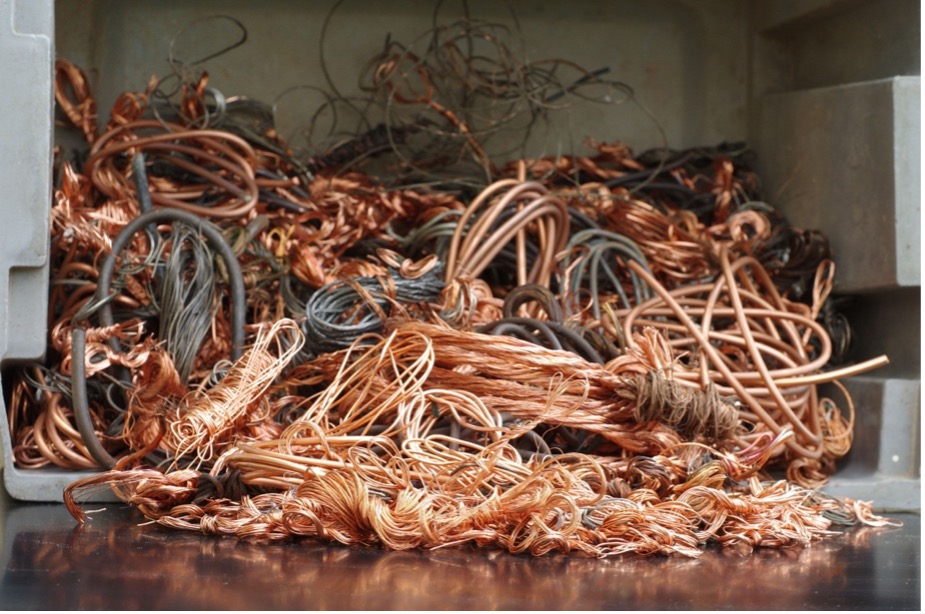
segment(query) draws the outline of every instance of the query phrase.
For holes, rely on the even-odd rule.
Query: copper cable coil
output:
[[[593,144],[599,154],[514,163],[507,177],[487,184],[468,204],[456,195],[384,188],[376,178],[331,167],[308,181],[280,151],[206,125],[205,76],[182,87],[183,125],[144,118],[153,88],[119,97],[106,134],[94,137],[92,99],[81,74],[62,63],[59,100],[66,118],[83,131],[92,148],[83,176],[65,164],[53,207],[52,288],[49,316],[53,353],[47,370],[66,376],[72,370],[71,332],[86,321],[99,283],[97,265],[120,229],[143,210],[133,155],[145,154],[153,205],[184,208],[214,219],[238,257],[247,279],[249,359],[225,364],[230,337],[224,301],[215,301],[211,329],[189,383],[181,382],[168,352],[136,324],[157,325],[147,308],[154,277],[150,242],[142,235],[129,242],[112,305],[146,317],[113,328],[88,326],[84,369],[99,388],[89,408],[90,428],[118,458],[115,469],[72,485],[65,497],[76,518],[83,516],[73,497],[107,483],[150,518],[172,528],[263,539],[312,536],[351,544],[377,542],[394,549],[475,543],[535,554],[576,551],[603,557],[628,552],[698,555],[701,542],[778,547],[826,537],[835,502],[810,497],[850,447],[853,406],[847,394],[848,418],[833,400],[818,398],[815,385],[882,365],[884,357],[826,373],[832,342],[818,322],[835,270],[816,268],[811,305],[792,302],[776,289],[776,269],[763,269],[782,222],[741,206],[757,189],[748,167],[724,152],[688,153],[668,162],[638,159],[622,144]],[[655,296],[616,310],[600,292],[601,314],[580,310],[569,318],[606,336],[623,353],[602,366],[570,352],[472,332],[504,315],[505,295],[526,284],[553,287],[572,231],[573,209],[608,232],[620,232],[635,241],[651,271],[632,259],[613,258],[620,279],[642,280]],[[346,350],[303,357],[298,325],[287,319],[309,292],[338,279],[381,275],[387,264],[414,276],[426,262],[367,248],[402,245],[389,230],[440,218],[446,211],[459,212],[446,239],[446,287],[438,302],[412,311],[420,320],[392,320],[380,336],[363,337]],[[13,382],[9,412],[19,466],[95,467],[74,421],[65,384],[33,376]],[[433,101],[429,74],[418,72],[426,88],[420,100],[463,133],[472,156],[486,168],[486,154],[461,116]],[[685,209],[645,187],[658,176],[711,205],[707,216]],[[515,254],[514,287],[493,286],[480,277],[505,249]],[[856,504],[850,517],[877,525],[868,505]],[[400,103],[416,92],[401,83],[389,86]],[[768,480],[767,468],[786,467],[789,482]],[[123,401],[120,435],[107,423]],[[396,66],[384,66],[379,85],[398,78]],[[124,351],[114,353],[107,338],[119,338]],[[793,266],[808,267],[815,250]],[[155,458],[171,470],[150,469]],[[127,380],[108,372],[124,367]],[[563,304],[571,291],[557,288]]]

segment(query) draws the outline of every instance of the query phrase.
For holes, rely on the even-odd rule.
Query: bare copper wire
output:
[[[799,484],[816,485],[825,479],[820,464],[811,462],[813,458],[821,463],[846,450],[844,429],[833,426],[839,434],[823,435],[823,424],[839,425],[842,421],[836,407],[829,401],[824,419],[815,389],[815,384],[838,379],[846,372],[820,374],[830,355],[831,345],[825,331],[816,322],[788,304],[779,294],[768,276],[754,259],[746,257],[731,264],[726,247],[720,253],[723,275],[713,284],[691,285],[669,292],[640,267],[631,262],[629,266],[657,292],[657,297],[630,310],[621,324],[626,331],[641,325],[657,327],[673,333],[672,345],[679,349],[692,347],[695,368],[675,368],[672,375],[677,381],[702,386],[714,383],[722,394],[735,395],[743,404],[741,417],[758,427],[742,440],[754,439],[766,428],[778,435],[786,423],[794,429],[795,437],[786,442],[793,455],[789,460],[805,470],[791,475]],[[711,338],[744,350],[739,365],[712,346]],[[727,332],[713,331],[711,323],[715,317],[734,317],[736,324]],[[806,338],[810,333],[822,343],[819,355],[812,359],[808,356]],[[852,367],[850,372],[857,373],[884,364],[885,356]],[[769,361],[782,366],[774,369],[768,367]],[[707,299],[692,299],[699,294]],[[758,288],[753,285],[752,278],[758,281]],[[721,302],[723,293],[729,298]],[[692,318],[701,318],[697,325]]]
[[[97,133],[96,122],[97,118],[95,97],[93,97],[84,71],[72,63],[64,59],[57,58],[54,65],[55,99],[57,106],[73,125],[81,130],[88,143],[95,142]]]
[[[252,348],[237,363],[220,365],[230,346],[225,304],[219,301],[188,385],[181,382],[170,357],[136,318],[105,329],[87,326],[87,376],[129,387],[122,435],[108,441],[127,448],[115,470],[74,482],[64,494],[73,516],[86,519],[76,500],[84,494],[108,486],[148,517],[169,528],[265,540],[305,537],[399,549],[451,547],[468,543],[522,553],[578,552],[601,557],[627,553],[699,555],[707,540],[737,549],[805,544],[832,534],[826,512],[836,509],[870,525],[884,524],[865,502],[842,503],[816,496],[806,487],[821,485],[850,446],[855,407],[847,395],[847,417],[831,399],[820,399],[814,386],[884,364],[883,358],[824,372],[832,344],[816,320],[832,287],[834,268],[826,261],[818,265],[812,303],[804,306],[783,297],[757,259],[755,245],[775,231],[765,214],[740,207],[752,180],[723,155],[699,176],[678,165],[667,175],[681,187],[710,196],[715,207],[709,227],[689,211],[647,203],[639,192],[618,183],[650,169],[623,144],[592,143],[596,155],[515,162],[466,205],[454,195],[384,188],[364,173],[328,169],[311,179],[295,172],[280,149],[266,150],[228,132],[203,127],[206,75],[183,85],[179,124],[142,119],[157,84],[119,96],[103,136],[96,136],[93,100],[84,75],[66,62],[56,66],[57,95],[65,117],[84,132],[92,151],[83,174],[64,164],[52,214],[52,288],[48,318],[55,373],[70,373],[70,331],[91,312],[99,262],[117,232],[141,210],[127,157],[140,152],[179,168],[178,178],[155,173],[148,177],[154,205],[189,209],[220,224],[240,258],[247,280]],[[607,304],[598,322],[582,311],[573,319],[603,331],[625,351],[605,366],[513,338],[475,334],[474,326],[501,318],[504,288],[493,288],[480,276],[507,245],[514,242],[516,283],[551,284],[570,233],[570,208],[637,243],[650,266],[651,274],[634,262],[614,262],[647,284],[657,296],[620,312]],[[424,223],[449,210],[461,211],[445,257],[447,286],[439,304],[389,322],[383,335],[364,337],[343,351],[304,356],[300,331],[280,293],[284,276],[310,290],[335,280],[380,275],[388,265],[413,278],[437,260],[379,250],[375,259],[346,256],[367,238],[394,246],[387,227]],[[9,413],[16,463],[22,467],[88,468],[95,465],[76,429],[62,385],[38,370],[12,384]],[[396,104],[425,105],[458,131],[475,161],[488,170],[494,168],[464,116],[435,99],[432,77],[419,57],[387,56],[375,72],[375,82]],[[151,244],[141,235],[128,247],[113,304],[133,311],[149,304]],[[569,429],[593,442],[592,451],[562,453],[550,431]],[[107,407],[90,407],[95,433],[105,438]],[[146,467],[148,454],[167,454],[166,471]],[[766,468],[786,466],[788,481],[769,481]],[[113,367],[124,368],[131,382],[115,382]],[[538,257],[528,262],[527,240],[538,246]],[[415,67],[401,75],[402,57]]]
[[[169,181],[151,178],[151,201],[157,205],[175,207],[207,217],[239,218],[257,206],[258,190],[255,176],[256,156],[250,145],[243,139],[230,133],[216,130],[190,130],[178,125],[165,124],[155,120],[138,120],[133,122],[116,126],[102,135],[92,144],[86,172],[97,189],[110,198],[118,198],[134,191],[127,173],[115,167],[115,157],[124,151],[142,152],[166,157],[171,163],[203,179],[207,186],[178,186]],[[204,195],[212,187],[228,195],[220,203],[212,206],[201,206],[192,202]],[[153,134],[139,135],[139,131],[153,131]],[[209,170],[206,165],[218,167],[218,171]],[[199,163],[191,161],[187,157],[199,159]]]
[[[534,283],[548,285],[556,256],[566,245],[569,229],[568,214],[565,206],[540,183],[504,179],[494,183],[483,190],[466,209],[457,224],[457,229],[452,238],[447,258],[446,277],[449,281],[459,276],[478,276],[511,239],[517,239],[517,278],[519,284]],[[536,224],[541,252],[529,271],[524,247],[525,231],[532,224]],[[512,206],[518,212],[492,232],[492,224],[505,209]],[[467,226],[472,219],[471,229]]]
[[[261,397],[301,347],[303,340],[302,331],[290,320],[282,319],[260,330],[253,345],[237,363],[229,369],[221,382],[205,390],[196,390],[179,400],[163,399],[166,429],[161,446],[175,454],[178,465],[186,455],[192,456],[191,466],[195,468],[216,458],[232,441],[245,422],[255,420],[262,414],[266,417],[260,406]],[[268,351],[272,343],[277,346],[276,356]]]

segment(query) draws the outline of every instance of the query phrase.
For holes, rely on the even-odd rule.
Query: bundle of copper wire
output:
[[[483,167],[497,174],[475,192],[394,187],[332,158],[314,176],[273,130],[259,134],[208,122],[205,75],[187,84],[170,120],[152,101],[153,87],[121,96],[103,133],[95,132],[95,104],[82,71],[60,60],[55,84],[64,118],[88,140],[84,165],[60,165],[51,228],[50,347],[45,362],[20,368],[10,389],[9,415],[17,466],[103,470],[73,482],[64,499],[81,522],[80,496],[106,486],[164,527],[257,539],[311,538],[400,549],[474,545],[520,553],[578,552],[600,557],[625,553],[697,555],[709,541],[740,548],[798,546],[833,534],[832,523],[885,525],[866,502],[834,499],[820,490],[850,447],[855,407],[844,388],[844,405],[820,396],[817,386],[882,365],[884,357],[832,370],[833,342],[822,315],[833,285],[834,265],[826,248],[792,266],[773,238],[800,235],[768,205],[756,202],[757,179],[737,153],[718,148],[639,158],[623,144],[594,144],[598,154],[490,165],[471,131],[464,137]],[[394,57],[376,73],[401,92]]]

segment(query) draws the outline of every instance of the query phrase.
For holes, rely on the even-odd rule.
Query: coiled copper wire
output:
[[[82,130],[92,150],[82,173],[63,164],[53,210],[49,365],[22,370],[10,390],[10,423],[19,467],[91,468],[95,464],[74,422],[66,378],[72,369],[71,334],[78,327],[86,333],[85,378],[98,389],[88,410],[91,426],[120,458],[114,469],[74,483],[64,495],[75,518],[85,519],[76,498],[108,486],[148,517],[169,528],[257,539],[312,537],[348,544],[379,544],[391,549],[450,547],[470,543],[520,553],[578,552],[601,557],[628,553],[697,555],[706,540],[740,548],[802,544],[831,535],[832,512],[869,524],[884,524],[864,503],[829,500],[814,492],[850,447],[853,405],[848,395],[847,418],[832,399],[820,399],[815,385],[879,366],[885,358],[826,372],[833,345],[820,319],[835,270],[817,249],[793,263],[774,258],[784,224],[761,209],[744,207],[756,179],[729,154],[688,152],[653,163],[639,159],[623,144],[591,143],[597,154],[515,162],[498,175],[467,115],[435,99],[435,74],[423,57],[396,52],[375,63],[373,85],[398,105],[424,105],[452,127],[489,180],[467,204],[460,195],[385,188],[378,179],[329,164],[310,179],[275,137],[250,138],[209,126],[206,75],[182,85],[177,123],[145,118],[158,84],[120,96],[103,135],[95,133],[94,105],[84,75],[66,62],[55,67],[59,104],[68,120]],[[144,209],[134,176],[145,170],[153,206],[178,208],[211,219],[235,252],[246,280],[248,350],[238,362],[223,361],[231,347],[227,301],[216,300],[209,332],[185,381],[152,331],[152,287],[157,284],[157,249],[143,233],[127,243],[109,302],[126,316],[115,326],[93,326],[100,260],[112,250],[112,239]],[[593,330],[621,351],[604,365],[570,351],[474,331],[505,316],[505,297],[530,284],[550,290],[545,319],[560,305],[585,304],[591,283],[569,296],[564,254],[574,222],[628,238],[638,246],[639,258],[611,257],[616,279],[646,285],[651,295],[623,291],[625,305],[600,292],[598,313],[586,308],[552,318]],[[300,317],[312,292],[328,283],[382,275],[389,266],[411,279],[441,259],[447,286],[437,302],[397,311],[378,335],[363,335],[344,350],[303,352]],[[814,260],[812,301],[802,304],[778,285],[777,270],[801,276]],[[656,180],[711,207],[707,213],[659,197]],[[484,273],[512,250],[512,285],[488,282]],[[784,467],[789,480],[771,480],[767,470]],[[416,238],[401,232],[434,223]],[[106,423],[118,413],[122,428]]]
[[[148,157],[164,157],[172,164],[204,180],[204,185],[180,186],[168,181],[149,180],[152,187],[151,198],[154,204],[177,208],[207,217],[235,218],[242,217],[256,206],[258,199],[258,189],[255,176],[256,156],[250,145],[241,138],[226,132],[207,130],[188,130],[179,125],[166,124],[153,120],[139,120],[110,129],[93,142],[87,164],[86,173],[99,191],[110,198],[118,198],[132,191],[126,173],[114,168],[116,156],[125,151],[144,151]],[[227,195],[213,206],[201,206],[192,202],[216,189]],[[140,135],[136,133],[153,129],[156,133]],[[217,171],[209,170],[209,166],[219,167]]]

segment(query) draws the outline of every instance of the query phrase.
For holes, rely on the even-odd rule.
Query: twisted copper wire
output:
[[[794,455],[791,460],[813,468],[812,459],[822,461],[836,457],[833,453],[845,450],[842,438],[829,436],[828,444],[822,434],[823,422],[815,388],[816,383],[838,379],[841,373],[818,375],[819,370],[828,362],[831,346],[825,330],[812,319],[786,306],[770,279],[754,259],[746,257],[733,263],[729,262],[728,248],[721,251],[722,277],[713,285],[689,286],[673,291],[666,290],[639,267],[631,265],[660,296],[629,311],[622,325],[627,330],[639,325],[652,326],[688,335],[671,340],[679,349],[692,345],[696,353],[696,369],[675,369],[674,378],[680,382],[718,385],[722,393],[736,395],[743,404],[742,417],[759,428],[742,440],[754,439],[766,427],[776,434],[788,423],[797,435],[786,443]],[[735,275],[746,268],[757,278],[767,299],[738,287]],[[744,349],[745,364],[737,365],[710,343],[712,338]],[[805,339],[810,330],[821,342],[820,354],[812,360],[807,356]],[[729,332],[715,332],[711,325],[713,318],[722,316],[735,318],[735,323]],[[817,472],[811,476],[792,475],[801,483],[817,484],[821,475]],[[884,363],[885,357],[855,367],[851,372],[860,372]],[[707,300],[684,300],[687,296],[709,292]],[[717,302],[722,292],[728,293],[728,306],[718,307]],[[662,316],[650,320],[639,317],[654,308],[650,316]],[[747,298],[757,307],[744,307],[743,298]],[[767,362],[779,363],[781,367],[770,369]],[[795,328],[796,323],[808,331],[802,334]],[[751,286],[751,279],[743,276],[746,288]],[[674,316],[675,321],[663,320],[663,316]],[[694,324],[694,317],[702,318],[701,324]],[[841,420],[835,417],[828,420],[836,424]],[[837,411],[832,403],[827,411]],[[657,310],[660,305],[666,305],[668,309]]]
[[[188,385],[182,384],[170,356],[147,331],[145,317],[127,317],[118,327],[87,328],[87,376],[127,391],[122,435],[106,442],[127,448],[115,469],[72,484],[64,495],[75,518],[84,519],[75,497],[109,485],[149,518],[173,528],[264,540],[306,536],[353,544],[379,543],[390,549],[449,547],[466,543],[497,546],[514,553],[582,552],[594,556],[661,553],[697,556],[705,540],[741,548],[805,544],[828,535],[833,509],[869,524],[882,524],[865,502],[842,503],[816,496],[804,487],[820,485],[850,447],[854,408],[847,394],[847,418],[832,399],[819,399],[815,385],[882,364],[881,358],[826,373],[831,343],[817,320],[832,286],[833,268],[813,263],[816,282],[811,303],[794,304],[760,263],[775,259],[772,245],[784,228],[778,219],[741,205],[756,191],[752,174],[726,155],[712,155],[709,165],[689,152],[667,163],[638,160],[624,144],[591,143],[597,154],[515,162],[466,205],[458,195],[386,189],[373,177],[333,167],[308,179],[275,137],[257,141],[207,127],[206,76],[182,85],[178,125],[144,118],[158,83],[120,96],[103,136],[94,133],[92,96],[80,71],[62,63],[56,76],[62,112],[86,134],[92,153],[82,175],[65,164],[52,212],[51,372],[70,373],[70,330],[92,317],[98,262],[119,230],[142,209],[127,158],[143,151],[148,159],[154,205],[183,208],[214,219],[233,246],[247,277],[249,323],[253,349],[234,365],[220,362],[228,353],[230,333],[220,300]],[[652,270],[618,259],[614,265],[644,281],[657,295],[620,312],[606,305],[596,322],[580,311],[574,321],[599,329],[624,352],[606,365],[511,338],[476,334],[473,328],[501,318],[506,289],[480,277],[513,242],[515,283],[551,287],[571,231],[571,211],[636,242]],[[343,351],[301,356],[299,326],[287,318],[310,291],[333,281],[382,275],[385,265],[415,276],[444,258],[449,282],[439,302],[390,321],[382,336],[363,337]],[[10,418],[18,466],[93,467],[73,420],[64,384],[34,375],[11,388]],[[454,109],[434,96],[438,76],[423,57],[390,55],[378,65],[374,83],[397,105],[425,105],[454,129],[478,164],[496,172],[465,109]],[[112,303],[133,314],[150,307],[155,246],[141,233],[129,245]],[[658,176],[710,203],[709,212],[687,210],[644,188]],[[454,225],[405,244],[399,234],[457,211]],[[96,401],[90,408],[94,432],[105,438],[111,409]],[[765,468],[786,465],[789,482],[768,482]],[[487,91],[499,85],[474,73],[469,84]],[[791,264],[798,275],[818,253]],[[365,258],[371,244],[395,249]],[[167,471],[146,467],[163,456]],[[423,92],[407,79],[418,75]],[[399,75],[402,60],[414,67]]]
[[[634,241],[642,251],[650,267],[660,282],[669,287],[673,287],[701,280],[709,276],[716,270],[708,255],[708,250],[703,227],[692,212],[680,210],[667,214],[658,211],[655,207],[639,200],[614,198],[605,206],[603,214],[608,223],[613,229]]]
[[[301,349],[302,333],[291,320],[282,319],[263,329],[258,334],[253,345],[237,363],[231,367],[221,382],[205,391],[197,391],[178,401],[162,399],[165,405],[166,434],[160,444],[164,449],[172,451],[178,459],[188,455],[194,456],[193,466],[197,468],[202,464],[213,460],[240,433],[245,421],[259,421],[261,397],[295,354]],[[269,354],[269,346],[277,344],[277,356]]]
[[[95,141],[97,135],[96,118],[96,102],[90,90],[86,75],[83,70],[67,60],[57,58],[54,65],[54,88],[56,105],[74,126],[81,130],[87,142],[91,143]]]
[[[295,536],[315,537],[347,544],[379,543],[390,549],[452,547],[467,542],[498,546],[513,553],[528,552],[534,555],[575,550],[601,557],[630,553],[644,554],[661,553],[699,557],[702,542],[713,539],[725,545],[776,547],[808,543],[829,535],[831,523],[821,512],[836,509],[838,502],[809,498],[810,491],[784,482],[762,483],[752,478],[744,491],[726,492],[716,487],[726,478],[714,463],[676,486],[677,498],[663,500],[653,491],[638,487],[627,497],[614,498],[598,491],[603,475],[594,464],[575,458],[537,465],[502,490],[468,497],[453,496],[398,484],[390,488],[369,486],[357,472],[340,469],[306,473],[297,487],[235,500],[219,499],[200,504],[191,503],[196,490],[196,472],[182,471],[166,474],[145,469],[101,474],[71,485],[67,493],[68,506],[77,517],[84,518],[73,497],[107,483],[118,484],[127,499],[147,515],[167,527],[248,538],[279,539]],[[869,516],[869,511],[860,510],[858,516]]]

